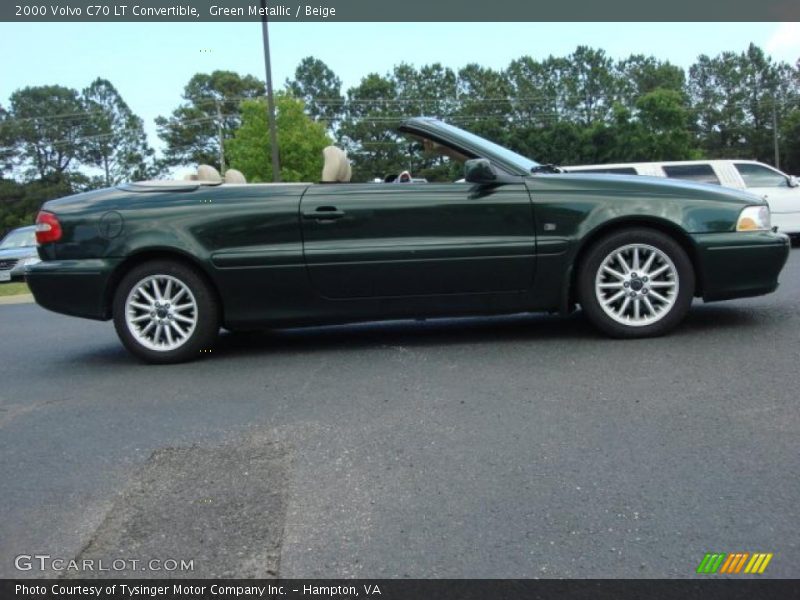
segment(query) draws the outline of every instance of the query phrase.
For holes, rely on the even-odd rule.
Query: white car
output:
[[[0,242],[0,283],[24,280],[24,270],[26,266],[40,262],[37,250],[35,235],[35,225],[11,230]]]
[[[794,238],[800,237],[800,184],[797,177],[786,174],[768,165],[756,161],[740,160],[698,160],[685,161],[564,166],[563,171],[575,172],[628,175],[641,175],[682,179],[702,183],[715,184],[747,191],[763,198],[768,202],[772,216],[772,223],[777,226],[779,231],[790,235]]]

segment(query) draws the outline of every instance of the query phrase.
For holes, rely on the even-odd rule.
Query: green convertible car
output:
[[[420,150],[450,166],[463,162],[463,181],[433,183],[407,171],[369,183],[350,183],[350,166],[343,151],[326,147],[321,183],[247,184],[233,171],[222,177],[214,169],[202,166],[192,180],[134,183],[46,202],[36,221],[41,263],[27,267],[26,276],[38,304],[52,311],[113,322],[128,350],[148,362],[181,362],[209,351],[221,326],[233,331],[371,320],[546,311],[570,312],[579,304],[593,324],[610,336],[631,338],[662,334],[679,324],[696,296],[710,301],[765,294],[774,291],[790,250],[789,237],[771,230],[769,208],[759,197],[716,186],[636,176],[566,174],[535,162],[477,136],[432,118],[413,118],[398,128]]]

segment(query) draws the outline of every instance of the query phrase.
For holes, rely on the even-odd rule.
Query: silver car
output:
[[[11,230],[0,242],[0,283],[24,280],[24,270],[26,266],[40,262],[37,250],[35,235],[35,225]]]

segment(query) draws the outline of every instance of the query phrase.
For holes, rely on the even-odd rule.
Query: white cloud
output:
[[[766,43],[766,49],[768,53],[778,58],[782,55],[794,55],[795,60],[800,54],[800,23],[796,22],[787,22],[779,24]],[[789,61],[794,62],[790,57]]]

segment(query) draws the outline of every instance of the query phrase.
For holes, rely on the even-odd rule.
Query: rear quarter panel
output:
[[[48,203],[44,208],[58,214],[64,230],[64,243],[53,244],[45,253],[50,260],[104,259],[116,265],[108,286],[113,286],[123,272],[133,263],[160,255],[179,256],[200,268],[218,289],[224,307],[225,321],[258,321],[268,307],[274,311],[279,302],[290,305],[310,291],[303,261],[302,240],[298,220],[299,201],[308,184],[201,187],[194,191],[170,192],[125,192],[117,190]]]

